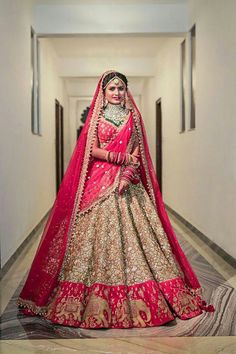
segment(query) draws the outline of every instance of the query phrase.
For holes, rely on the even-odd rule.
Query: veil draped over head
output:
[[[58,279],[61,269],[68,241],[72,230],[76,212],[80,206],[83,199],[83,192],[94,140],[96,136],[99,119],[103,111],[104,94],[102,87],[102,83],[105,76],[114,70],[104,73],[99,80],[90,108],[87,118],[71,157],[68,167],[64,176],[43,232],[42,237],[26,281],[19,298],[21,305],[27,304],[27,307],[32,309],[34,313],[45,313],[47,305],[58,283]],[[141,114],[136,105],[131,93],[128,89],[126,95],[126,107],[132,110],[133,121],[139,141],[140,151],[140,164],[141,180],[147,192],[154,204],[164,229],[166,233],[174,255],[183,273],[184,279],[188,287],[195,290],[200,288],[199,282],[183,252],[178,242],[166,212],[153,166],[150,155],[144,126]]]

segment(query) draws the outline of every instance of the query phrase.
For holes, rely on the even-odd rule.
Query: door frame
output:
[[[64,173],[64,112],[63,107],[57,99],[55,99],[55,152],[56,156],[55,160],[56,166],[55,165],[56,171],[56,193],[58,192]]]
[[[162,102],[160,97],[156,102],[155,109],[156,117],[155,121],[156,125],[156,174],[160,190],[162,192],[162,145]]]

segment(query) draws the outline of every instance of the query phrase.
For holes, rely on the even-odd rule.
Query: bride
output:
[[[47,222],[27,279],[18,300],[22,312],[27,315],[40,315],[54,323],[70,326],[86,328],[124,328],[158,326],[172,320],[177,316],[184,320],[200,315],[203,310],[214,311],[213,307],[200,299],[200,284],[177,240],[165,209],[150,156],[142,117],[128,88],[127,78],[122,74],[115,71],[107,71],[100,77],[86,122],[80,135]]]

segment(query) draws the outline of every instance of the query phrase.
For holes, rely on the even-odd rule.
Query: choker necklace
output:
[[[109,121],[118,127],[119,126],[123,123],[129,111],[128,109],[119,104],[119,105],[108,103],[104,110],[104,118],[108,121]]]

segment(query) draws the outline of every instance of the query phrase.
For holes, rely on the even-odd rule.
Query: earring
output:
[[[126,108],[126,97],[125,95],[123,102],[123,108]]]
[[[108,101],[104,96],[103,101],[103,106],[105,109],[106,105],[107,107]]]

